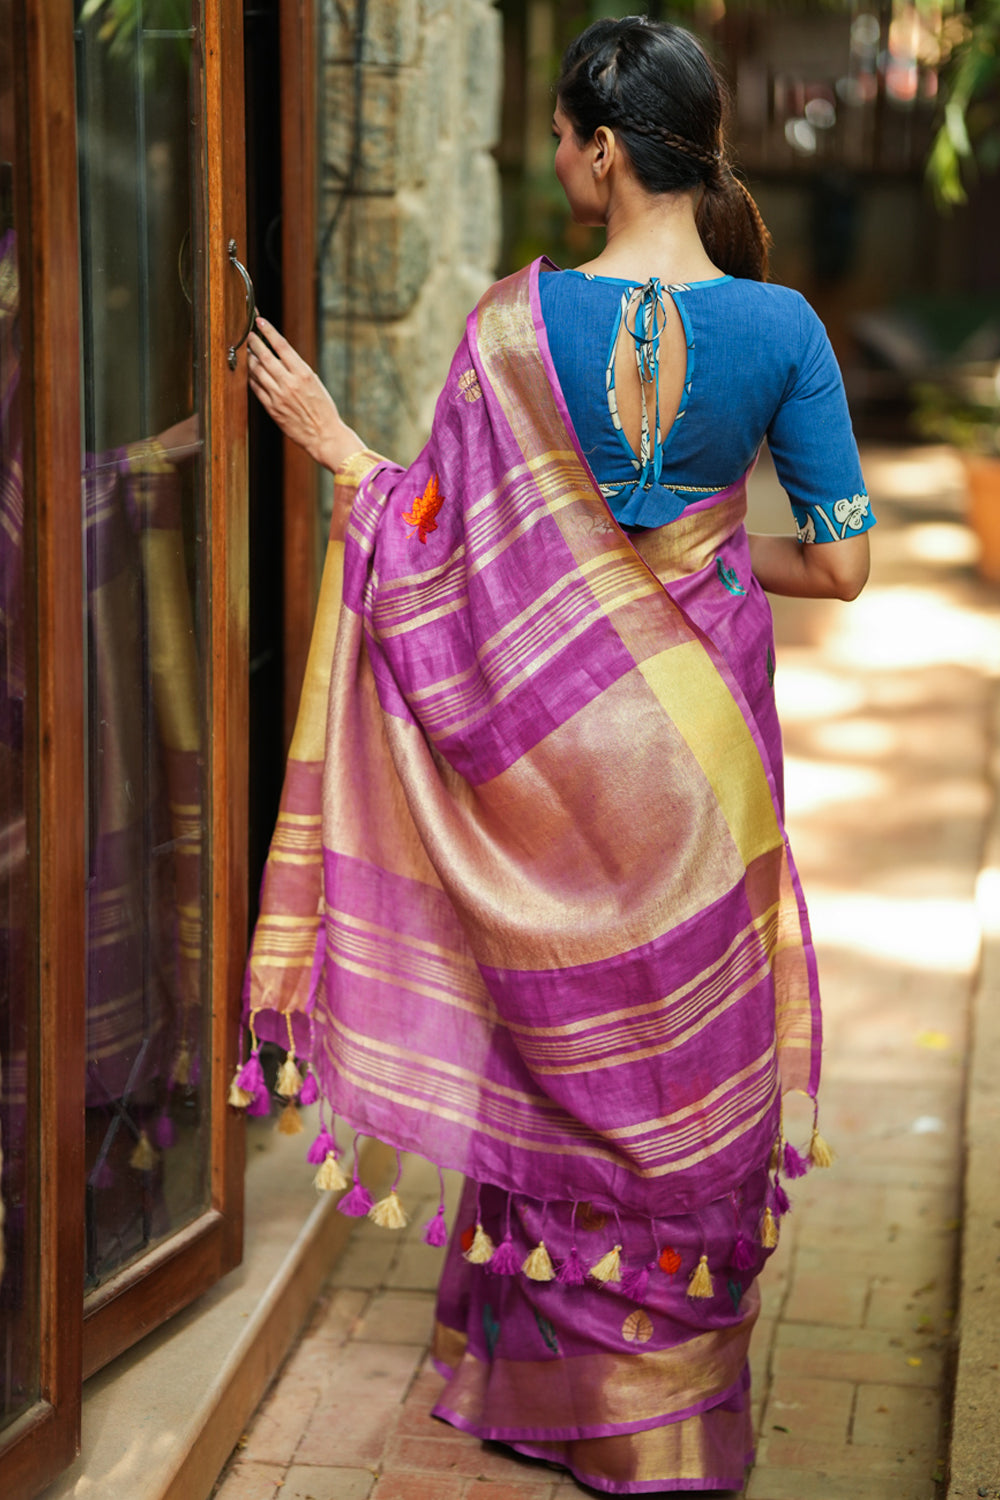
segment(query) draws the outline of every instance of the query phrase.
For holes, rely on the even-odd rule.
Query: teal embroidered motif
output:
[[[733,1280],[728,1280],[728,1290],[735,1310],[738,1308],[743,1295],[743,1290],[741,1284]]]
[[[556,1355],[561,1354],[555,1330],[552,1323],[535,1311],[535,1320],[546,1346]]]
[[[735,570],[725,565],[720,555],[716,560],[716,569],[721,582],[733,596],[742,596],[746,595],[746,589],[740,582]]]
[[[491,1306],[487,1304],[483,1306],[482,1318],[483,1328],[489,1353],[492,1358],[495,1351],[501,1327],[494,1317]]]
[[[773,688],[775,673],[775,662],[773,654],[770,647],[768,647],[766,661],[766,668],[769,685]]]

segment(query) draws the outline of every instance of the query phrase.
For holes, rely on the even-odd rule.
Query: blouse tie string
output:
[[[661,336],[667,320],[667,296],[658,277],[653,277],[633,293],[623,317],[624,328],[634,342],[637,369],[639,377],[642,409],[638,484],[645,488],[660,481],[663,459],[659,402],[659,349]],[[651,384],[654,388],[654,413],[651,427],[647,389]]]

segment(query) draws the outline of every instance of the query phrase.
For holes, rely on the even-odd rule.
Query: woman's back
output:
[[[647,527],[667,524],[692,502],[723,490],[747,473],[766,435],[782,482],[789,493],[798,526],[818,540],[839,539],[872,525],[839,369],[822,325],[803,297],[788,288],[729,276],[665,286],[566,270],[540,277],[540,298],[551,354],[582,449],[616,518],[624,525]],[[643,290],[648,307],[659,292],[662,328],[659,378],[662,449],[659,478],[635,447],[635,423],[624,418],[628,389],[623,389],[623,356],[631,361],[632,406],[639,398],[632,331],[641,331]]]

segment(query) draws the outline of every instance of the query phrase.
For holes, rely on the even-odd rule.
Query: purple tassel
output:
[[[155,1144],[162,1150],[168,1150],[176,1144],[176,1135],[173,1122],[168,1112],[164,1110],[156,1120],[154,1128],[154,1136]]]
[[[433,1218],[428,1222],[424,1229],[423,1238],[425,1243],[435,1248],[443,1248],[448,1242],[448,1231],[445,1216],[444,1204],[441,1204]]]
[[[511,1236],[509,1231],[504,1239],[496,1249],[487,1266],[488,1270],[492,1273],[502,1275],[516,1275],[520,1269],[522,1259],[514,1248]]]
[[[752,1269],[756,1263],[757,1253],[749,1240],[739,1231],[737,1236],[730,1260],[732,1267],[740,1271],[747,1271]]]
[[[774,1209],[776,1216],[780,1217],[789,1212],[791,1208],[791,1203],[780,1181],[776,1180],[774,1186]]]
[[[329,1152],[337,1153],[337,1145],[335,1139],[324,1127],[316,1137],[308,1150],[306,1159],[309,1164],[321,1166]]]
[[[368,1214],[373,1206],[373,1201],[368,1189],[355,1177],[354,1187],[338,1202],[337,1208],[340,1213],[352,1217],[362,1217]]]
[[[305,1079],[299,1094],[299,1104],[304,1107],[315,1104],[319,1096],[318,1086],[315,1075],[310,1072]]]
[[[574,1244],[556,1272],[556,1280],[563,1285],[570,1286],[581,1286],[587,1281],[587,1270],[576,1246]]]
[[[269,1115],[271,1110],[271,1097],[266,1085],[262,1080],[260,1086],[255,1089],[253,1099],[246,1109],[246,1115],[258,1117]]]
[[[264,1084],[264,1078],[263,1069],[259,1058],[259,1054],[255,1049],[239,1072],[236,1079],[237,1086],[246,1092],[256,1094]],[[248,1113],[254,1113],[251,1105],[248,1109]]]
[[[790,1142],[786,1142],[784,1149],[784,1176],[790,1180],[795,1180],[805,1176],[809,1169],[810,1163],[802,1157]]]
[[[621,1289],[622,1295],[638,1304],[642,1304],[646,1294],[651,1269],[656,1265],[654,1261],[635,1270],[629,1270],[623,1276],[621,1282]]]

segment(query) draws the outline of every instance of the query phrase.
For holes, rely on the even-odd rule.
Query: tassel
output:
[[[637,1269],[626,1272],[622,1278],[621,1287],[623,1295],[641,1306],[645,1298],[651,1270],[655,1267],[655,1260]]]
[[[339,1212],[351,1217],[362,1217],[370,1213],[374,1205],[370,1194],[365,1186],[355,1177],[354,1185],[351,1190],[337,1205]]]
[[[157,1147],[162,1150],[170,1150],[176,1143],[176,1134],[174,1125],[169,1112],[165,1108],[157,1119],[154,1129],[154,1137]]]
[[[769,1171],[774,1172],[780,1167],[781,1160],[782,1141],[780,1135],[775,1141],[772,1147],[769,1160]]]
[[[183,1087],[187,1086],[190,1080],[191,1062],[190,1050],[187,1043],[183,1042],[180,1047],[171,1072],[170,1079],[171,1084]]]
[[[783,1175],[790,1180],[795,1180],[805,1176],[809,1169],[809,1164],[790,1142],[786,1142],[783,1155],[784,1159],[784,1170]]]
[[[394,1187],[387,1196],[372,1206],[368,1215],[376,1225],[389,1229],[402,1229],[409,1223],[409,1217],[403,1208]]]
[[[703,1254],[689,1282],[687,1294],[690,1298],[702,1299],[710,1298],[715,1294],[711,1275],[708,1266],[707,1255]]]
[[[617,1244],[608,1252],[591,1268],[589,1273],[592,1278],[604,1283],[621,1281],[620,1264],[620,1256],[622,1248],[621,1244]]]
[[[490,1263],[496,1248],[489,1235],[485,1232],[481,1223],[477,1221],[472,1242],[464,1257],[470,1264],[483,1265]]]
[[[544,1242],[540,1240],[538,1244],[530,1253],[522,1264],[521,1269],[529,1279],[540,1282],[547,1282],[555,1279],[555,1274],[550,1256]]]
[[[329,1152],[336,1155],[337,1149],[336,1141],[324,1127],[313,1141],[306,1155],[306,1160],[309,1164],[320,1165],[324,1163]],[[347,1186],[346,1179],[343,1186]]]
[[[426,1225],[423,1232],[423,1241],[432,1247],[441,1248],[447,1244],[448,1234],[444,1206],[442,1202],[433,1218]]]
[[[319,1096],[318,1084],[314,1073],[310,1072],[302,1083],[301,1090],[299,1094],[299,1102],[301,1106],[307,1107],[316,1103]]]
[[[774,1200],[775,1208],[778,1218],[791,1211],[791,1204],[787,1194],[779,1180],[776,1180],[774,1186]]]
[[[520,1262],[518,1254],[514,1247],[509,1230],[507,1235],[496,1249],[489,1263],[488,1269],[492,1274],[507,1275],[516,1275],[520,1269]]]
[[[255,1090],[253,1097],[246,1110],[247,1116],[258,1117],[269,1116],[271,1108],[271,1099],[266,1084],[262,1082],[259,1088]]]
[[[560,1284],[568,1286],[580,1286],[585,1284],[587,1277],[586,1268],[577,1248],[574,1243],[566,1257],[562,1262],[556,1274],[556,1279]]]
[[[156,1155],[145,1130],[143,1128],[129,1159],[129,1165],[137,1171],[147,1171],[152,1169],[156,1162]]]
[[[338,1162],[335,1150],[331,1149],[325,1156],[314,1178],[314,1185],[317,1191],[340,1191],[348,1187],[349,1181]]]
[[[289,1054],[280,1068],[276,1083],[276,1092],[286,1098],[293,1098],[299,1094],[302,1086],[302,1078],[293,1056]]]
[[[242,1088],[238,1082],[239,1074],[239,1069],[231,1081],[228,1097],[228,1104],[234,1108],[245,1109],[253,1102],[254,1094]]]
[[[246,1062],[238,1072],[235,1080],[238,1087],[251,1094],[255,1094],[265,1083],[263,1069],[259,1057],[259,1051],[253,1050]]]
[[[832,1166],[835,1158],[834,1153],[814,1124],[809,1151],[809,1158],[813,1165],[819,1168],[828,1168]]]
[[[777,1246],[779,1237],[777,1224],[771,1209],[768,1205],[764,1211],[760,1235],[760,1242],[764,1248],[772,1249]]]
[[[739,1271],[747,1271],[752,1269],[756,1262],[757,1257],[753,1245],[740,1231],[737,1236],[732,1254],[730,1258],[730,1264]]]
[[[291,1135],[302,1133],[304,1129],[296,1105],[289,1100],[279,1117],[276,1128],[278,1132],[284,1135]]]

